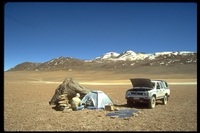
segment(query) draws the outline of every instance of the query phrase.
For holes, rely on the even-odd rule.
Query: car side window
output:
[[[155,83],[153,81],[152,83],[153,89],[155,87]]]
[[[163,88],[164,88],[162,83],[160,83],[160,87]]]
[[[159,83],[157,83],[157,87],[155,88],[160,89],[160,87]]]

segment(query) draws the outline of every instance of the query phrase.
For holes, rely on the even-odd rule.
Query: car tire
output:
[[[168,98],[166,94],[162,100],[163,105],[166,105],[168,100]]]
[[[149,104],[149,108],[153,109],[153,107],[154,109],[156,104],[156,100],[155,96],[153,96],[150,101]]]

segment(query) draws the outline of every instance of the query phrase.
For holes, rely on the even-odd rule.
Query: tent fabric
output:
[[[109,96],[104,93],[103,91],[97,90],[92,90],[92,91],[85,95],[82,100],[82,103],[86,105],[86,109],[87,107],[86,103],[90,98],[93,103],[93,106],[88,106],[88,109],[101,109],[105,108],[105,105],[114,105],[112,101],[109,97]]]
[[[81,100],[85,95],[91,91],[91,89],[85,87],[80,85],[77,81],[72,78],[68,77],[70,78],[66,78],[63,82],[63,83],[59,85],[55,91],[55,92],[52,98],[49,102],[50,105],[56,105],[58,103],[59,95],[63,94],[67,94],[67,98],[69,101],[72,100],[73,97],[76,96],[76,93],[79,93],[80,95]]]

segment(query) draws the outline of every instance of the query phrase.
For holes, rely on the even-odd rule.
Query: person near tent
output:
[[[80,94],[78,92],[75,97],[72,98],[71,107],[73,111],[82,110],[84,109],[84,105],[82,105],[82,102],[80,98]]]

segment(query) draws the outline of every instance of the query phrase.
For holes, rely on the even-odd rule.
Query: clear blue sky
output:
[[[87,2],[74,2],[76,3],[68,2],[22,2],[11,2],[5,4],[4,9],[4,71],[5,71],[23,62],[45,62],[61,56],[68,57],[72,57],[80,59],[92,59],[100,56],[108,52],[114,52],[121,53],[128,50],[139,52],[151,53],[169,51],[186,51],[197,52],[197,3],[161,3],[149,3],[145,2],[139,3],[134,2],[132,3],[127,2],[125,3],[119,2],[109,3],[95,2],[91,3]]]

